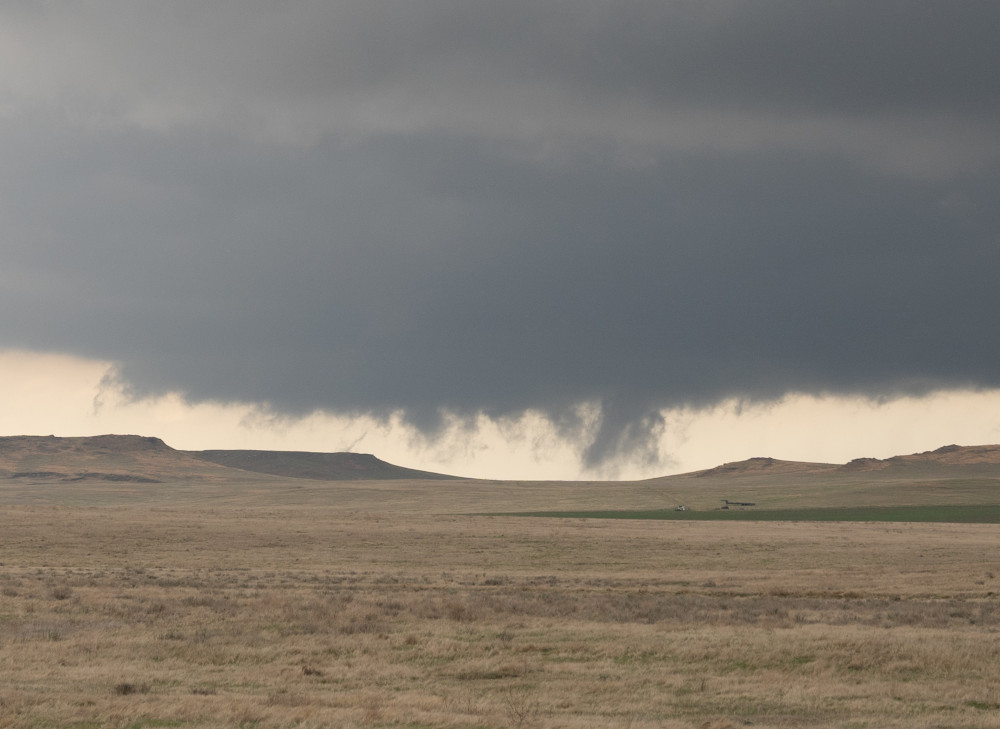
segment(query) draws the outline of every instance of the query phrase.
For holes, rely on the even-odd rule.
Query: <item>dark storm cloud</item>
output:
[[[110,358],[137,393],[179,389],[192,399],[263,402],[288,413],[405,411],[411,421],[432,432],[442,412],[504,416],[539,408],[572,432],[577,404],[601,402],[603,425],[585,455],[592,464],[626,451],[644,457],[664,406],[709,404],[730,397],[769,399],[793,391],[896,395],[949,386],[998,386],[1000,225],[994,199],[1000,178],[996,29],[1000,12],[988,3],[823,4],[814,8],[795,3],[365,3],[338,4],[184,4],[1,9],[12,39],[0,88],[0,218],[4,223],[0,343]]]

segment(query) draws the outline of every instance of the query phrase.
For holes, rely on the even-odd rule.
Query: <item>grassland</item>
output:
[[[666,728],[805,727],[997,727],[1000,723],[1000,537],[994,524],[849,522],[670,521],[492,516],[479,514],[521,509],[577,511],[654,510],[678,499],[709,506],[735,496],[804,507],[822,492],[806,481],[781,487],[730,481],[615,484],[440,482],[321,483],[262,478],[242,483],[0,482],[0,727],[247,727]],[[841,483],[840,507],[859,498],[867,505],[940,503],[945,483],[857,482]],[[970,481],[954,487],[956,503],[981,504],[994,484]]]

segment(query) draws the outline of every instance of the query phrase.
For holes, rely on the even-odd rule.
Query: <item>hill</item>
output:
[[[393,465],[379,459],[373,455],[344,452],[332,453],[291,451],[235,450],[207,450],[188,453],[194,457],[207,462],[240,470],[279,476],[317,480],[375,480],[420,479],[446,480],[458,477],[416,470]]]
[[[239,450],[179,451],[156,438],[133,435],[105,435],[88,437],[18,436],[0,437],[0,482],[5,500],[59,503],[109,503],[122,499],[231,499],[235,503],[329,503],[331,484],[338,483],[337,502],[342,508],[384,508],[389,502],[398,508],[476,513],[563,509],[670,509],[683,504],[687,510],[702,511],[720,509],[726,503],[755,502],[754,510],[848,507],[875,507],[1000,504],[1000,446],[947,446],[931,451],[882,459],[857,459],[846,464],[798,462],[762,457],[727,463],[702,471],[631,482],[603,482],[473,481],[396,466],[366,454]]]
[[[819,473],[837,468],[835,464],[788,461],[784,461],[768,457],[755,457],[741,461],[723,464],[713,468],[693,473],[697,477],[702,478],[729,475],[766,474]]]
[[[785,461],[767,457],[759,457],[723,464],[709,469],[651,479],[636,483],[663,498],[698,510],[722,508],[725,499],[734,502],[754,502],[758,509],[778,509],[827,507],[967,505],[1000,503],[1000,445],[965,446],[949,445],[934,450],[882,459],[858,458],[844,464]]]
[[[947,445],[932,451],[896,456],[884,459],[860,457],[843,464],[812,462],[786,461],[768,457],[754,457],[740,461],[724,463],[711,468],[675,476],[659,477],[651,480],[694,477],[699,478],[737,476],[829,474],[867,472],[880,472],[890,475],[895,473],[912,475],[916,473],[943,470],[958,472],[971,472],[975,471],[994,472],[1000,465],[1000,445],[987,445],[969,446]]]
[[[908,470],[934,468],[952,468],[973,469],[988,468],[1000,465],[1000,445],[963,446],[947,445],[932,451],[927,451],[915,454],[896,456],[887,459],[865,458],[855,459],[839,468],[845,471],[875,471]]]
[[[235,450],[181,451],[170,447],[159,438],[134,435],[109,435],[81,437],[31,436],[27,435],[0,437],[0,478],[22,481],[92,481],[149,483],[187,481],[209,481],[213,482],[246,480],[251,472],[257,476],[333,481],[348,480],[452,479],[456,477],[395,466],[366,454]]]
[[[97,481],[151,483],[192,479],[209,480],[225,479],[227,470],[173,449],[158,438],[133,435],[100,435],[84,437],[18,436],[0,437],[0,477],[14,480],[79,481]]]

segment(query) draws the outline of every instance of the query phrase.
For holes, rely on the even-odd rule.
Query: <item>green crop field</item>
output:
[[[755,509],[751,508],[707,511],[643,510],[547,511],[497,514],[505,516],[544,517],[582,519],[624,519],[690,521],[807,521],[830,522],[928,522],[951,523],[1000,523],[1000,505],[930,505],[926,506],[897,506],[841,508]]]

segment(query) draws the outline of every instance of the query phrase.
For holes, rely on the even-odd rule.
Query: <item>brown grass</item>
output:
[[[601,727],[995,727],[1000,713],[996,666],[1000,664],[1000,555],[994,526],[587,521],[443,515],[446,493],[422,509],[382,488],[330,491],[325,505],[316,491],[303,506],[283,506],[280,493],[198,500],[188,491],[155,502],[133,503],[134,485],[104,493],[103,506],[32,503],[24,493],[0,507],[0,727],[462,727],[594,728]]]

